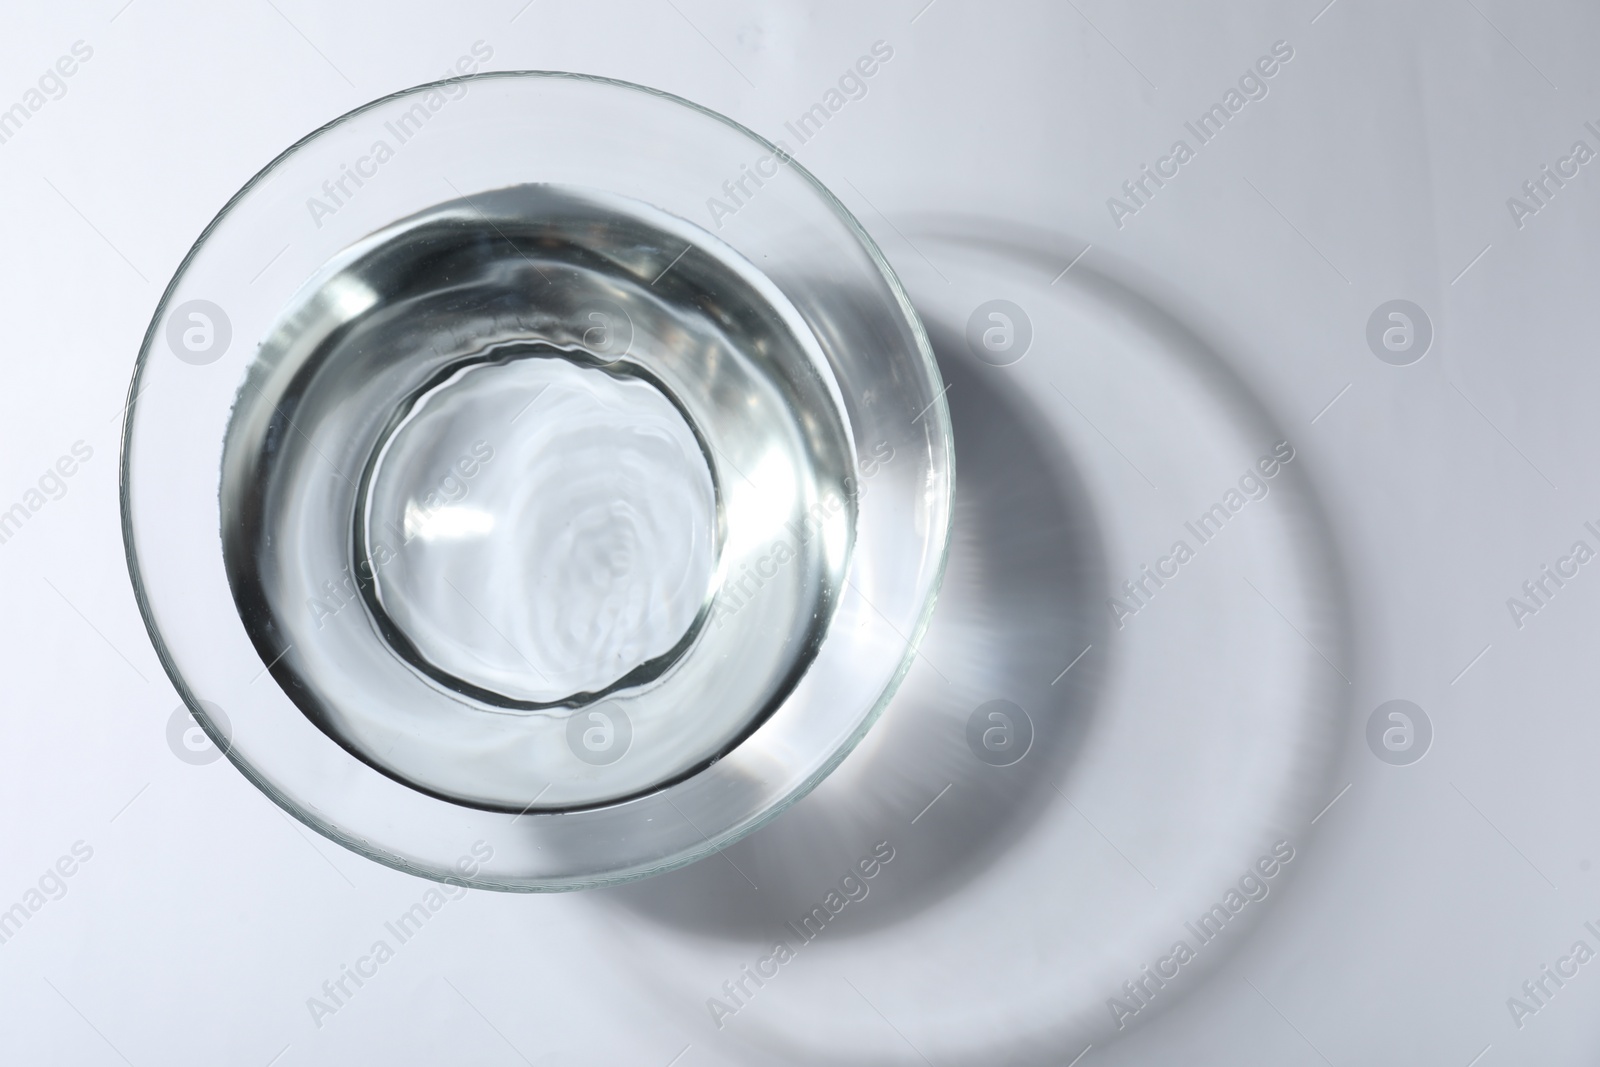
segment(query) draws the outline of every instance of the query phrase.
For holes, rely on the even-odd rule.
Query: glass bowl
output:
[[[489,73],[420,86],[353,110],[290,147],[230,200],[183,261],[147,332],[130,389],[122,461],[123,536],[138,604],[165,668],[198,722],[257,787],[310,827],[379,862],[445,882],[507,890],[561,890],[623,881],[689,863],[753,830],[819,782],[864,735],[910,666],[946,564],[953,488],[952,443],[940,377],[920,321],[878,249],[841,204],[783,150],[726,118],[654,89],[567,73]]]

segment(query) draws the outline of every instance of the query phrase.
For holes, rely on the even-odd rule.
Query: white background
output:
[[[860,217],[894,263],[919,255],[881,215],[963,212],[1062,236],[1062,266],[1081,250],[1207,336],[1299,441],[1349,565],[1359,662],[1341,781],[1353,783],[1307,843],[1302,874],[1235,961],[1272,1000],[1221,974],[1121,1042],[1096,1044],[1081,1063],[1290,1063],[1581,1064],[1600,1054],[1600,964],[1590,964],[1519,1030],[1504,1002],[1599,919],[1594,655],[1600,579],[1586,570],[1520,630],[1504,602],[1600,518],[1592,329],[1600,178],[1589,165],[1519,230],[1505,202],[1600,120],[1595,63],[1600,9],[1572,3],[1109,3],[730,4],[713,0],[324,5],[298,0],[212,5],[114,0],[6,11],[0,36],[0,106],[9,106],[80,39],[94,55],[0,152],[1,292],[8,343],[0,362],[0,509],[12,505],[79,439],[94,456],[0,551],[4,681],[0,736],[0,907],[9,906],[80,839],[94,855],[0,952],[0,1059],[15,1063],[669,1063],[724,1063],[693,990],[677,998],[636,997],[628,959],[584,951],[594,901],[471,893],[332,1021],[315,1028],[304,1001],[427,885],[349,854],[287,819],[225,762],[190,767],[168,750],[165,725],[177,702],[139,621],[122,555],[116,491],[119,414],[144,330],[176,265],[225,200],[288,144],[359,103],[440,75],[480,39],[494,48],[489,68],[579,70],[653,85],[688,97],[775,138],[879,38],[896,56],[800,157]],[[1228,130],[1119,230],[1105,203],[1279,39],[1296,56]],[[1406,769],[1380,765],[1360,741],[1367,711],[1396,696],[1424,706],[1437,732],[1428,758]],[[1381,364],[1365,347],[1366,316],[1395,296],[1422,304],[1437,329],[1432,352],[1408,369]]]

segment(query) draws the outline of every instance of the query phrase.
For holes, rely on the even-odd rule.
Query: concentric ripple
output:
[[[420,669],[489,700],[552,704],[647,680],[669,664],[704,614],[717,557],[717,493],[701,444],[671,398],[639,375],[580,365],[543,346],[502,360],[468,363],[416,398],[375,459],[362,512],[374,610],[390,623],[384,634]]]

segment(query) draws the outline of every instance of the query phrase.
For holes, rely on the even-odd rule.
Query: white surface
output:
[[[1593,62],[1600,12],[1574,4],[1522,7],[1499,0],[1393,7],[1364,0],[1299,5],[1017,4],[774,5],[758,10],[720,3],[402,5],[190,4],[8,11],[0,51],[6,105],[81,39],[95,54],[0,152],[0,186],[8,211],[3,290],[12,342],[0,366],[0,507],[10,507],[79,439],[94,455],[0,551],[6,638],[0,908],[11,904],[80,839],[94,854],[0,951],[0,1058],[17,1063],[486,1063],[669,1063],[734,1063],[703,1002],[760,947],[708,941],[704,965],[678,983],[652,971],[644,933],[633,956],[591,950],[634,924],[600,898],[472,895],[449,903],[335,1015],[314,1026],[305,1003],[431,886],[370,864],[292,824],[224,762],[191,767],[169,752],[165,729],[176,700],[144,636],[123,564],[116,501],[117,418],[135,353],[162,288],[203,226],[252,173],[306,131],[368,99],[440,75],[479,39],[493,46],[492,68],[560,68],[622,77],[681,93],[776,138],[880,38],[895,55],[797,156],[852,207],[898,265],[920,255],[882,216],[958,211],[1061,234],[1062,267],[1081,251],[1201,332],[1289,428],[1331,515],[1353,588],[1356,673],[1337,785],[1353,784],[1304,842],[1296,875],[1224,967],[1112,1043],[1098,1040],[1080,1063],[1460,1063],[1587,1063],[1600,1049],[1600,980],[1587,965],[1519,1030],[1505,1002],[1600,920],[1594,820],[1596,580],[1585,570],[1519,630],[1505,601],[1600,519],[1589,312],[1600,201],[1588,166],[1519,230],[1505,202],[1600,120]],[[1269,87],[1119,231],[1105,203],[1280,39],[1296,52]],[[1362,740],[1367,712],[1395,696],[1417,701],[1434,721],[1433,751],[1409,768],[1380,764]],[[1413,367],[1388,367],[1365,348],[1367,314],[1395,296],[1421,303],[1435,323],[1434,349]],[[888,1013],[882,1062],[917,1062],[918,1019]],[[924,823],[883,833],[909,855]],[[872,1019],[859,1002],[839,1000],[853,1027]]]

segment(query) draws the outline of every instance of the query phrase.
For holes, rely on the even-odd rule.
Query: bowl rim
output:
[[[119,440],[118,499],[124,554],[139,613],[162,668],[198,725],[247,780],[297,821],[349,850],[388,867],[441,883],[512,892],[553,892],[620,884],[676,869],[712,855],[765,825],[808,794],[848,756],[879,718],[909,672],[936,605],[948,565],[954,516],[955,454],[950,416],[941,374],[925,328],[905,288],[874,239],[838,197],[787,150],[734,119],[669,91],[617,78],[560,70],[519,69],[478,72],[416,84],[372,99],[338,115],[296,139],[253,174],[214,214],[173,270],[143,335],[128,390]],[[196,257],[235,208],[301,149],[365,113],[403,99],[447,87],[487,81],[568,81],[620,89],[681,106],[723,125],[778,158],[805,183],[860,246],[881,277],[911,335],[920,368],[936,396],[923,414],[935,428],[932,439],[943,459],[943,486],[934,510],[940,521],[925,535],[925,544],[937,546],[925,591],[898,663],[878,696],[850,734],[798,785],[744,819],[658,860],[594,876],[512,880],[462,875],[448,865],[429,866],[388,850],[313,813],[234,750],[229,734],[213,721],[181,672],[156,619],[136,549],[132,504],[132,446],[143,379],[174,296]],[[647,795],[660,797],[682,782],[674,782]]]

